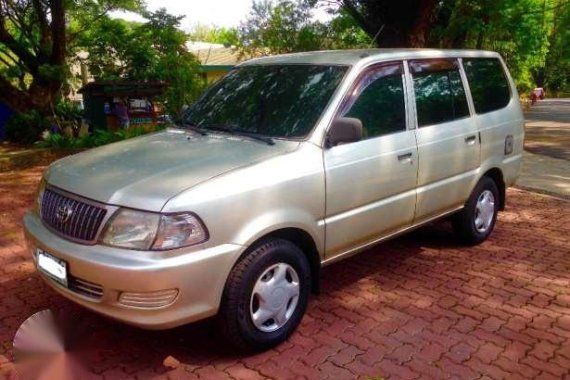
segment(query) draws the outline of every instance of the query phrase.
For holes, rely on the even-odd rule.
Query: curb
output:
[[[521,191],[529,192],[555,199],[570,202],[570,195],[566,195],[553,192],[541,189],[534,188],[530,187],[516,185],[510,188],[511,189]]]

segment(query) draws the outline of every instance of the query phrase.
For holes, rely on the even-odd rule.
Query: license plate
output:
[[[44,273],[56,281],[65,286],[67,286],[67,264],[66,262],[51,255],[47,253],[42,250],[38,249],[37,252],[38,268]]]

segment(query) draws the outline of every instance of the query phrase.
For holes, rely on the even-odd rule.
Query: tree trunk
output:
[[[40,49],[34,52],[14,37],[11,31],[7,28],[4,18],[0,18],[0,42],[13,53],[27,70],[32,79],[32,83],[27,90],[20,89],[9,80],[0,76],[0,101],[16,112],[21,113],[35,109],[45,116],[51,115],[54,101],[58,98],[65,80],[64,72],[66,59],[66,34],[65,10],[63,0],[52,0],[48,2],[50,18],[47,17],[46,3],[34,0],[32,5],[39,27],[40,34],[38,38]],[[42,75],[40,68],[43,66],[52,67],[47,76]],[[0,1],[0,13],[5,10]]]
[[[439,0],[400,0],[396,1],[390,0],[365,1],[353,0],[338,0],[344,9],[368,35],[378,47],[388,48],[407,47],[425,47],[428,43],[429,36],[433,22],[432,18],[434,10]]]
[[[402,34],[399,30],[395,30],[392,26],[384,27],[378,35],[375,41],[377,47],[382,48],[399,48],[407,46],[407,40]]]
[[[428,43],[429,35],[432,25],[432,19],[434,7],[436,6],[437,2],[436,0],[426,0],[420,2],[421,5],[413,26],[408,36],[408,46],[418,48],[426,47]]]
[[[483,48],[484,36],[484,30],[480,30],[477,37],[476,48],[476,49],[480,49],[479,50]]]

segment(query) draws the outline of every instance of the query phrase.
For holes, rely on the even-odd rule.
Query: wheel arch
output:
[[[294,227],[288,227],[286,228],[282,228],[269,232],[258,238],[252,243],[248,247],[237,260],[236,264],[251,251],[268,239],[282,239],[287,240],[298,246],[305,255],[309,263],[311,270],[311,288],[313,293],[318,293],[320,290],[320,272],[321,264],[320,255],[313,237],[306,231],[300,228]]]
[[[499,210],[504,210],[506,202],[506,187],[503,174],[500,168],[495,167],[486,171],[483,176],[491,178],[496,184],[499,191]]]

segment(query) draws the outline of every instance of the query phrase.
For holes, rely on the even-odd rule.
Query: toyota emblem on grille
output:
[[[73,212],[72,208],[68,205],[62,205],[58,207],[56,211],[56,215],[55,215],[59,223],[65,224],[70,218]]]

